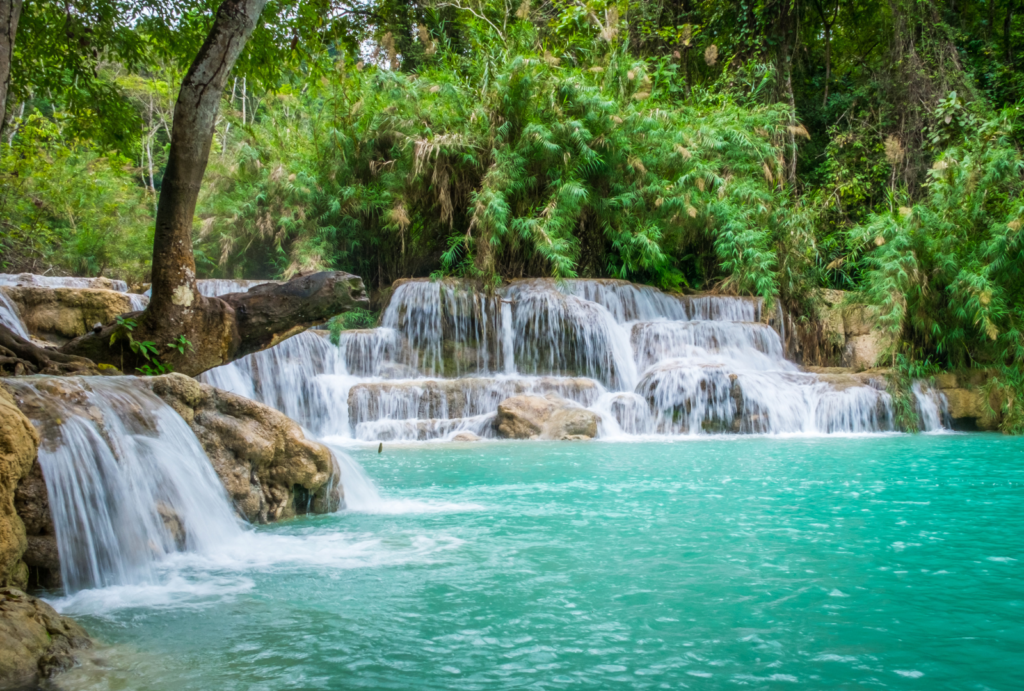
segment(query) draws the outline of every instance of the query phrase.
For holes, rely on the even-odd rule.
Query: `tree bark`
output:
[[[22,8],[23,0],[0,0],[0,131],[3,130],[6,119],[6,110],[11,78],[11,69],[17,28]]]
[[[174,110],[169,154],[158,202],[153,256],[152,297],[145,311],[131,316],[136,325],[112,324],[67,343],[61,351],[134,372],[158,362],[191,376],[274,344],[304,329],[350,309],[368,304],[361,279],[342,272],[328,272],[294,279],[283,285],[258,287],[248,293],[209,298],[198,293],[192,242],[193,222],[198,196],[210,153],[219,106],[229,73],[254,29],[267,0],[223,0],[209,34],[182,83]],[[138,343],[148,343],[145,358]]]
[[[200,301],[195,282],[195,264],[192,249],[193,220],[201,184],[209,158],[215,121],[228,75],[254,29],[267,0],[225,0],[218,10],[213,27],[183,81],[174,110],[170,148],[158,205],[154,243],[152,299],[144,317],[147,326],[155,326],[151,322],[172,323],[182,333]]]
[[[225,295],[218,298],[202,297],[191,321],[192,329],[186,336],[191,345],[182,353],[168,346],[170,340],[154,341],[159,351],[157,359],[177,372],[192,376],[272,346],[333,316],[357,308],[369,307],[361,278],[342,272],[322,272],[295,278],[283,284],[267,284],[254,287],[247,292]],[[71,353],[98,363],[108,364],[130,373],[154,363],[132,349],[124,326],[110,323],[99,330],[74,339],[60,349],[62,353]],[[131,334],[135,341],[153,339],[151,335],[140,330]],[[138,319],[142,313],[134,313],[123,317]]]

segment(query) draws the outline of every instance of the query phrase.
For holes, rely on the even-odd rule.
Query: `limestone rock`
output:
[[[174,408],[185,420],[196,434],[239,513],[248,521],[264,523],[308,512],[322,513],[335,510],[344,500],[333,455],[326,447],[305,437],[300,426],[282,413],[247,398],[219,390],[180,374],[172,374],[143,379],[157,395]],[[172,529],[176,517],[167,515],[164,520]]]
[[[102,277],[80,277],[46,276],[28,273],[21,274],[0,274],[0,285],[6,286],[29,287],[39,287],[51,289],[60,288],[87,289],[98,289],[121,292],[127,292],[128,286],[124,281]]]
[[[848,336],[842,359],[843,366],[859,370],[869,369],[875,367],[885,348],[884,340],[878,333],[871,333],[849,337]]]
[[[30,422],[15,405],[13,397],[0,386],[0,585],[13,585],[24,586],[27,582],[27,569],[22,560],[27,544],[25,527],[15,508],[15,493],[19,483],[30,471],[35,460],[39,442],[38,434]]]
[[[843,391],[850,388],[866,386],[885,391],[887,384],[884,373],[879,371],[855,371],[851,368],[827,367],[806,367],[805,371],[816,374],[818,379],[829,384],[835,391]]]
[[[71,619],[61,616],[46,603],[12,587],[0,588],[0,689],[33,688],[39,680],[49,678],[76,665],[75,651],[90,647],[92,643],[85,631]]]
[[[863,305],[854,305],[843,310],[843,318],[844,330],[847,338],[869,335],[874,331],[876,326],[874,317],[872,316],[868,307]]]
[[[949,412],[955,423],[972,422],[981,430],[990,431],[998,429],[999,423],[999,416],[993,409],[998,410],[998,406],[990,406],[986,404],[984,392],[974,389],[958,388],[942,389],[947,398]]]
[[[542,396],[526,394],[512,397],[499,404],[496,428],[500,437],[512,439],[589,439],[597,435],[598,415],[577,404],[553,394]]]
[[[3,287],[6,294],[17,306],[27,329],[32,335],[58,344],[62,344],[91,330],[96,323],[105,324],[112,322],[116,316],[133,311],[131,298],[126,293],[94,288],[50,288],[34,286]]]

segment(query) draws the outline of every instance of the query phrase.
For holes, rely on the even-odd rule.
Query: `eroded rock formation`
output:
[[[90,332],[96,324],[106,324],[114,321],[116,317],[133,311],[132,297],[128,294],[107,289],[81,288],[54,288],[35,286],[7,287],[2,289],[17,306],[25,326],[33,336],[58,345]]]
[[[532,395],[521,395],[512,397],[502,402],[498,407],[498,413],[495,425],[499,436],[508,439],[530,439],[577,440],[593,438],[597,435],[598,419],[597,414],[573,402],[551,393],[544,396]]]
[[[246,398],[219,390],[180,374],[140,379],[182,416],[196,434],[240,515],[250,522],[264,523],[308,512],[321,513],[336,510],[344,499],[332,453],[323,445],[306,438],[300,426],[282,413]]]
[[[92,643],[85,631],[71,619],[61,616],[48,604],[13,587],[0,588],[0,689],[36,688],[36,683],[69,669],[76,664],[75,651],[90,647]]]
[[[25,526],[15,507],[15,493],[19,484],[29,473],[36,457],[39,441],[38,434],[28,419],[17,408],[11,395],[0,386],[0,585],[25,587],[28,579],[28,570],[22,559],[27,546]]]

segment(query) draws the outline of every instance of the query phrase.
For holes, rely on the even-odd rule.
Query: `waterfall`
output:
[[[8,380],[42,437],[38,458],[43,472],[61,560],[62,580],[68,592],[94,587],[155,582],[158,562],[172,551],[211,552],[241,533],[225,491],[192,430],[170,407],[130,377],[49,378],[35,377]]]
[[[348,376],[342,350],[332,345],[324,332],[306,331],[290,338],[272,348],[252,354],[229,364],[209,370],[200,376],[200,380],[211,385],[252,399],[281,411],[304,426],[316,436],[342,435],[348,437],[348,412],[347,407],[348,389],[354,380]]]
[[[198,291],[203,295],[207,297],[216,297],[228,294],[246,292],[252,287],[269,283],[276,284],[282,283],[282,281],[264,280],[228,279],[201,279],[196,281]]]
[[[502,363],[504,352],[499,341],[502,335],[500,297],[476,290],[473,286],[443,282],[409,281],[397,287],[381,319],[382,326],[402,334],[407,346],[402,352],[401,362],[428,376],[455,376],[502,371],[508,366]]]
[[[612,390],[629,390],[635,383],[637,375],[627,332],[619,325],[611,311],[602,305],[555,289],[551,281],[536,280],[514,282],[507,292],[514,303],[514,325],[517,372],[589,377],[600,381]]]
[[[0,323],[8,328],[17,335],[28,340],[29,336],[16,306],[4,292],[0,289]]]
[[[501,307],[501,331],[502,357],[504,365],[504,373],[511,375],[515,373],[514,345],[515,343],[514,326],[511,301],[503,300]]]
[[[556,394],[593,410],[600,416],[599,435],[608,437],[644,435],[700,435],[718,433],[820,434],[881,432],[893,430],[892,404],[882,382],[868,377],[831,377],[806,372],[785,358],[781,336],[765,322],[761,299],[710,295],[680,296],[623,281],[524,279],[489,292],[469,282],[412,280],[398,284],[383,314],[380,328],[343,331],[337,347],[321,332],[306,332],[271,349],[202,375],[205,381],[253,398],[285,412],[316,435],[336,440],[397,441],[448,439],[463,431],[490,438],[499,403],[518,394]]]
[[[945,394],[930,387],[923,380],[915,380],[912,384],[912,391],[919,416],[920,430],[926,432],[933,432],[949,428],[951,422],[948,407],[948,402]]]

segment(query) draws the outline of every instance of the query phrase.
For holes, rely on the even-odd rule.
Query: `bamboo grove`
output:
[[[848,300],[870,304],[889,339],[892,362],[925,372],[938,368],[999,367],[1007,391],[1024,391],[1024,266],[1019,49],[1024,46],[1024,21],[1010,0],[979,2],[804,0],[638,3],[375,0],[365,4],[296,3],[272,5],[226,93],[193,235],[201,273],[209,277],[284,277],[323,267],[361,274],[378,297],[399,277],[456,275],[491,283],[527,276],[622,278],[671,290],[708,290],[759,295],[813,321],[822,288],[849,290]],[[3,270],[105,274],[143,283],[176,85],[211,10],[202,3],[147,4],[76,3],[63,15],[46,4],[26,7],[0,149]],[[87,36],[93,52],[73,51]]]

